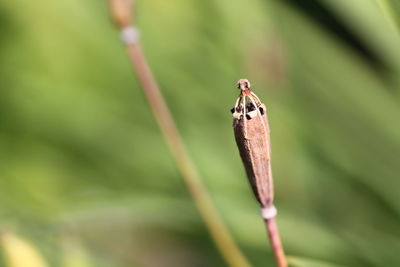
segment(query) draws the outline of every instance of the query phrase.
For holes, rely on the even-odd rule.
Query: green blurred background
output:
[[[221,215],[245,254],[254,266],[273,266],[273,259],[257,204],[250,190],[233,137],[230,110],[238,93],[234,85],[239,78],[249,78],[254,90],[268,106],[272,133],[273,165],[280,230],[287,254],[344,266],[400,266],[400,39],[397,29],[396,12],[400,10],[399,1],[353,0],[205,0],[137,1],[136,7],[137,23],[141,31],[143,48],[188,148]],[[20,239],[42,256],[49,266],[78,267],[101,266],[148,266],[153,267],[226,266],[209,236],[184,186],[131,68],[116,31],[110,21],[106,1],[50,0],[1,0],[0,8],[0,232]],[[0,265],[15,267],[7,263],[7,253],[1,253]],[[16,246],[21,258],[28,258],[26,250]],[[11,249],[4,240],[3,252]],[[32,260],[26,267],[36,267]]]

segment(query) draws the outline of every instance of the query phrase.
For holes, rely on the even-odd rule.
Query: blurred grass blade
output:
[[[20,238],[13,234],[9,233],[6,233],[1,236],[1,243],[4,250],[6,265],[8,267],[48,267],[45,261],[39,252],[32,244],[27,241]]]
[[[130,13],[124,14],[116,12],[118,5],[125,4],[125,11],[131,11],[131,1],[127,0],[110,0],[109,3],[111,16],[113,17],[117,27],[121,32],[122,38],[127,50],[129,59],[136,74],[152,111],[178,168],[189,192],[217,247],[229,266],[244,267],[250,266],[250,264],[235,242],[228,229],[221,218],[196,168],[191,157],[188,152],[169,108],[160,90],[145,56],[138,42],[138,35]]]
[[[88,254],[85,249],[82,245],[77,239],[69,237],[63,237],[61,242],[62,250],[62,256],[63,254],[62,261],[62,267],[89,267],[93,266],[90,261],[90,259]]]
[[[378,4],[379,5],[387,20],[391,23],[399,30],[400,28],[400,3],[399,1],[387,0],[377,0]]]
[[[396,85],[393,85],[393,90],[397,90],[399,82],[398,81],[397,74],[400,69],[400,55],[398,52],[398,48],[400,45],[400,39],[394,24],[388,24],[388,21],[383,14],[375,0],[371,2],[362,0],[355,0],[351,1],[341,0],[322,0],[321,2],[331,11],[334,16],[338,16],[352,34],[361,41],[363,46],[375,56],[377,60],[382,62],[383,66],[394,72],[392,78],[397,81]],[[353,64],[356,63],[352,60],[347,62]]]
[[[318,260],[304,258],[300,257],[293,256],[289,256],[287,257],[289,264],[289,266],[292,267],[345,267],[343,266],[325,262]]]

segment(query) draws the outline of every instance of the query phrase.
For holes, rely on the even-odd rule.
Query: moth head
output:
[[[237,88],[241,89],[242,91],[245,90],[249,90],[251,86],[249,81],[246,79],[240,79],[237,83]]]

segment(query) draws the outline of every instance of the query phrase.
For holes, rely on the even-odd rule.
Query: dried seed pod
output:
[[[250,184],[257,199],[268,215],[264,215],[273,218],[277,212],[273,206],[273,186],[270,157],[270,133],[265,105],[261,103],[259,99],[250,89],[250,83],[245,79],[238,80],[238,87],[242,90],[236,102],[234,109],[242,103],[244,108],[240,111],[241,117],[234,113],[233,127],[236,141]]]

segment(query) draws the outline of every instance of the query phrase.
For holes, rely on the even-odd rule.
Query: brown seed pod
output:
[[[238,87],[242,90],[233,109],[233,125],[236,142],[247,174],[247,176],[256,198],[263,208],[268,208],[273,207],[273,186],[270,157],[271,153],[270,144],[270,133],[265,105],[261,103],[259,99],[250,89],[250,83],[245,79],[238,80]]]

